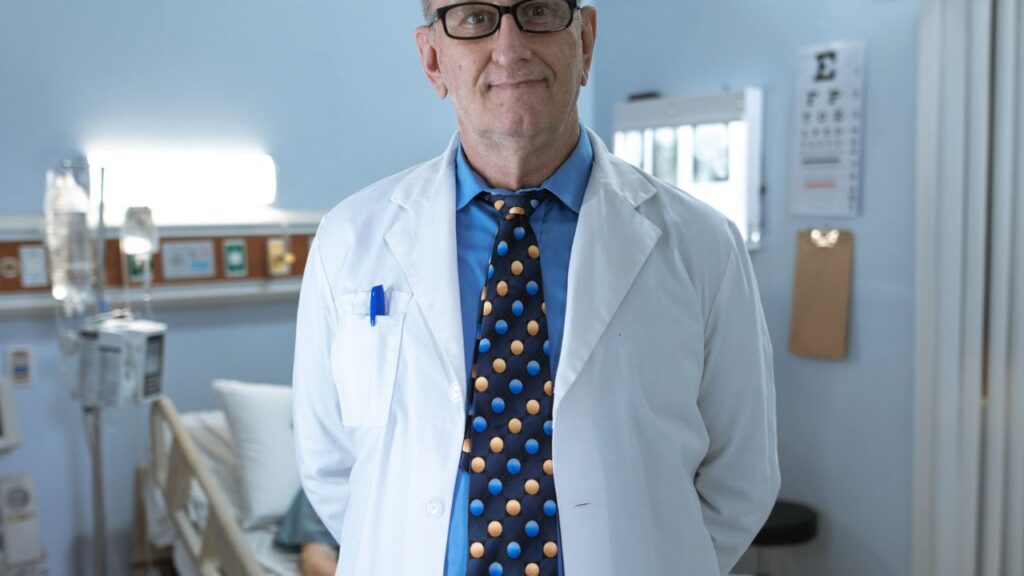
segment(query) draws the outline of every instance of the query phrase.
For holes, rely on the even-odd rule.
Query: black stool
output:
[[[814,539],[817,533],[817,513],[808,506],[792,502],[778,501],[774,506],[766,522],[753,541],[753,545],[760,546],[781,546],[802,544]]]
[[[766,522],[754,539],[752,546],[771,548],[797,545],[806,543],[814,539],[817,533],[817,513],[810,507],[794,502],[778,501],[774,506]],[[770,573],[762,570],[760,554],[758,554],[758,574],[766,576]]]

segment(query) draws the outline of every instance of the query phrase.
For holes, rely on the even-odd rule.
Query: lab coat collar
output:
[[[415,298],[433,334],[436,344],[447,361],[445,367],[451,384],[463,385],[464,357],[460,295],[456,253],[455,198],[456,189],[455,162],[459,140],[456,134],[443,155],[411,170],[403,183],[395,188],[390,201],[403,206],[403,212],[385,236],[385,240],[405,273]]]
[[[573,386],[622,301],[662,234],[662,230],[636,209],[655,193],[655,189],[640,171],[613,157],[599,137],[587,130],[594,148],[594,165],[581,209],[569,265],[567,307],[562,349],[555,381],[554,412],[558,411],[560,404]]]

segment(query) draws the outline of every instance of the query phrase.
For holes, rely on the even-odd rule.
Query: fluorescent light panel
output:
[[[249,210],[270,205],[276,198],[276,167],[272,158],[267,154],[210,150],[102,149],[88,153],[94,214],[98,214],[100,182],[104,187],[105,219],[114,226],[122,221],[126,208],[134,206],[149,206],[157,222],[186,221],[193,216],[214,210]]]

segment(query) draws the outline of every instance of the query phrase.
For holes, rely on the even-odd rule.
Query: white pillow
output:
[[[242,492],[242,527],[252,529],[281,520],[300,487],[293,440],[292,413],[292,389],[288,386],[246,383],[227,380],[215,380],[213,386],[219,397],[233,436],[240,469]]]

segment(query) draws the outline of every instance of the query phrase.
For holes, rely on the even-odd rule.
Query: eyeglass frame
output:
[[[575,13],[581,9],[580,0],[560,0],[570,5],[572,16],[567,24],[563,27],[555,30],[543,31],[535,31],[527,30],[519,20],[517,9],[524,4],[538,0],[520,0],[510,5],[500,5],[487,2],[469,1],[454,4],[436,9],[427,25],[431,27],[440,20],[445,33],[450,38],[457,40],[475,40],[484,38],[494,35],[499,31],[505,15],[511,15],[517,27],[521,32],[529,34],[549,34],[563,31],[571,27],[575,20]],[[496,9],[499,15],[497,23],[491,32],[479,36],[467,37],[453,36],[449,31],[445,16],[450,10],[467,5],[476,5],[485,6]]]

